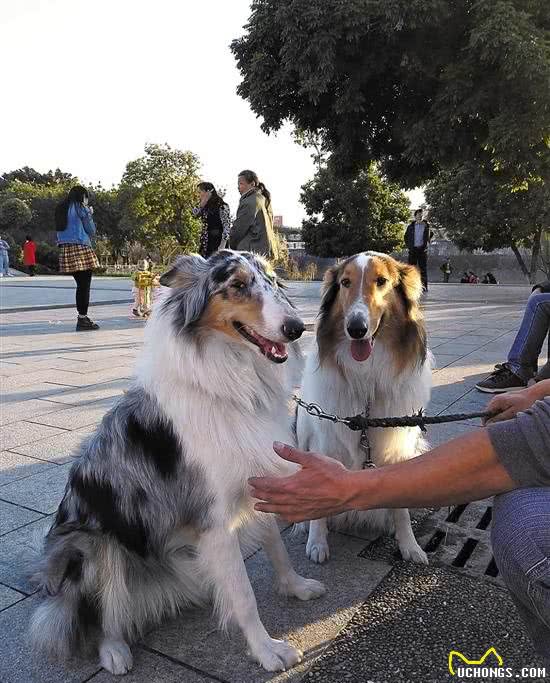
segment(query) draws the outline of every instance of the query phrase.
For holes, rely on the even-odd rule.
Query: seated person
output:
[[[487,378],[475,385],[479,391],[490,393],[503,393],[509,391],[515,391],[525,388],[532,379],[536,382],[550,377],[550,361],[538,372],[538,358],[550,326],[550,281],[546,281],[535,286],[528,300],[523,319],[505,363],[497,364],[494,372]]]

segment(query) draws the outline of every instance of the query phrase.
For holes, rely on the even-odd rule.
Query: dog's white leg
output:
[[[272,564],[277,577],[278,589],[281,594],[293,596],[301,600],[308,600],[320,597],[326,593],[325,585],[314,579],[310,579],[300,576],[293,568],[285,546],[283,542],[275,519],[271,517],[266,522],[266,528],[264,538],[264,548]]]
[[[428,564],[428,559],[426,554],[419,545],[414,535],[412,528],[408,509],[394,509],[393,512],[395,528],[395,536],[402,556],[404,560],[410,560],[417,563]]]
[[[327,536],[328,532],[327,520],[324,518],[310,521],[308,540],[306,546],[306,554],[309,559],[316,563],[323,563],[330,558],[330,554]]]
[[[291,645],[281,640],[272,639],[268,634],[259,617],[256,600],[246,570],[236,535],[222,528],[217,528],[203,533],[198,544],[198,553],[201,564],[213,587],[216,605],[222,624],[231,619],[235,620],[245,636],[251,655],[265,669],[269,671],[286,670],[302,660],[302,653]]]

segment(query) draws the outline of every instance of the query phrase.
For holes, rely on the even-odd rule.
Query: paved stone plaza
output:
[[[284,599],[271,593],[271,571],[262,551],[246,559],[263,620],[271,635],[287,638],[305,651],[304,663],[289,672],[276,675],[263,672],[247,658],[239,634],[221,635],[208,611],[192,610],[152,631],[135,649],[135,667],[125,680],[134,683],[221,681],[236,683],[291,680],[372,683],[391,681],[440,682],[448,680],[447,657],[451,648],[477,658],[494,645],[509,666],[526,666],[536,661],[515,611],[499,581],[439,561],[451,545],[432,557],[432,566],[419,568],[399,561],[392,542],[375,542],[367,537],[333,534],[331,562],[321,567],[306,562],[303,538],[292,536],[287,528],[284,535],[297,570],[327,583],[327,596],[310,604]],[[5,683],[102,683],[115,679],[90,659],[59,664],[33,658],[25,638],[29,616],[37,602],[28,575],[64,490],[72,449],[91,432],[127,386],[143,337],[143,322],[129,319],[127,302],[130,297],[130,284],[127,280],[95,279],[92,300],[105,303],[93,307],[89,314],[103,326],[98,333],[76,333],[74,308],[25,309],[35,306],[67,306],[73,301],[74,287],[69,278],[16,278],[0,283],[2,379],[0,479],[0,682]],[[433,285],[425,305],[430,344],[437,361],[430,414],[481,410],[488,398],[474,390],[474,384],[505,357],[519,323],[529,287]],[[318,305],[319,283],[291,284],[289,288],[305,318],[312,322]],[[434,445],[479,426],[476,422],[430,428],[428,438]],[[441,511],[414,511],[417,535],[426,542]],[[306,350],[310,332],[302,342]]]

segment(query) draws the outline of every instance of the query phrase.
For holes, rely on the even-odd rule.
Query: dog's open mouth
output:
[[[351,340],[351,354],[354,360],[361,362],[367,360],[371,354],[373,349],[374,343],[374,339],[363,339],[359,340]]]
[[[285,345],[281,343],[272,341],[262,336],[249,327],[235,320],[233,323],[234,328],[248,341],[257,346],[263,354],[270,360],[276,363],[282,363],[286,361],[288,357]]]

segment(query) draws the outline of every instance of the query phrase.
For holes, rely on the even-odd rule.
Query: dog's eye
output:
[[[238,290],[243,290],[246,286],[247,285],[243,282],[238,280],[236,280],[230,285],[234,288]]]
[[[387,278],[381,276],[377,278],[376,283],[378,287],[383,287],[387,282]]]
[[[343,287],[348,288],[351,286],[351,280],[348,278],[343,278],[340,283]]]

